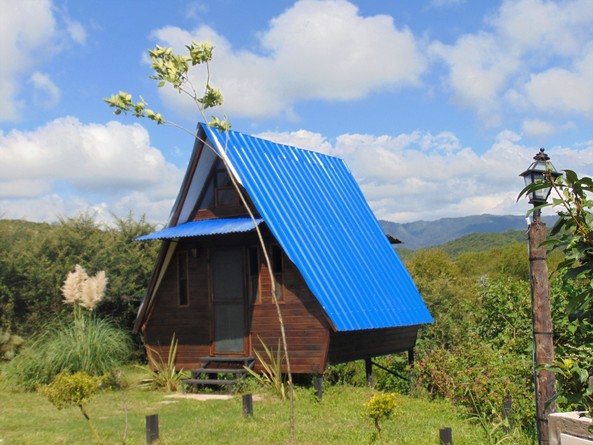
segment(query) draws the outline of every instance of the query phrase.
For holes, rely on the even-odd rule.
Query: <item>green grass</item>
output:
[[[145,444],[145,415],[159,414],[160,445],[205,443],[212,444],[237,444],[252,445],[289,443],[289,404],[270,396],[264,396],[263,400],[254,400],[254,416],[246,419],[242,417],[242,401],[240,396],[227,400],[196,401],[166,399],[164,393],[145,391],[132,387],[124,391],[106,391],[95,396],[87,406],[92,421],[107,444],[122,443],[127,406],[128,424],[127,444]],[[39,394],[30,392],[14,392],[5,385],[0,385],[0,445],[25,444],[70,444],[93,443],[93,439],[84,419],[76,408],[58,410]],[[310,390],[298,389],[295,405],[297,443],[301,445],[318,444],[367,444],[373,429],[371,423],[362,416],[363,405],[370,397],[370,389],[336,386],[327,388],[322,401],[317,401]],[[400,416],[384,423],[384,437],[389,444],[438,444],[439,429],[447,426],[452,427],[455,445],[486,443],[482,431],[475,425],[462,420],[454,414],[450,404],[398,396]]]

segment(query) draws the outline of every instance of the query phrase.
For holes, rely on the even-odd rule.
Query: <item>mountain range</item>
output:
[[[414,250],[416,249],[441,245],[453,240],[472,234],[489,233],[498,233],[510,231],[527,231],[527,222],[525,216],[481,214],[472,216],[448,218],[444,218],[433,221],[419,221],[407,223],[397,223],[383,220],[379,220],[380,225],[386,233],[402,241],[401,247]],[[543,221],[550,227],[554,224],[556,217],[542,217]]]

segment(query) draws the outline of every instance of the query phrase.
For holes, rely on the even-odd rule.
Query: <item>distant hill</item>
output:
[[[478,234],[495,233],[504,233],[510,231],[519,231],[526,232],[527,224],[524,216],[506,215],[502,216],[485,214],[472,216],[452,218],[445,218],[433,221],[420,221],[408,223],[397,223],[381,220],[379,221],[384,231],[404,242],[399,247],[415,250],[421,248],[442,245],[468,235],[474,235],[472,242],[479,243],[481,240]],[[555,217],[543,217],[544,222],[551,227],[555,221]],[[493,247],[491,239],[482,241]],[[517,237],[519,234],[510,234],[506,237]],[[502,238],[497,241],[507,244]]]

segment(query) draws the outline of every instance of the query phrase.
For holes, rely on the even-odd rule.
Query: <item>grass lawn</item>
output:
[[[122,443],[127,410],[128,421],[127,444],[146,444],[145,416],[157,413],[159,417],[160,444],[233,444],[252,445],[289,443],[289,405],[269,395],[253,402],[254,415],[250,418],[243,418],[241,397],[237,396],[229,400],[215,400],[167,399],[164,393],[146,391],[131,387],[123,391],[108,391],[97,394],[86,407],[96,428],[106,444]],[[16,392],[0,384],[0,445],[27,444],[90,444],[96,443],[78,407],[58,410],[43,397],[36,393]],[[342,386],[326,388],[322,401],[318,401],[309,389],[297,389],[295,406],[296,442],[301,445],[316,444],[368,444],[373,428],[369,420],[362,417],[363,403],[369,400],[370,389]],[[456,445],[488,443],[479,427],[456,417],[447,402],[434,402],[399,395],[399,416],[385,422],[383,432],[386,443],[401,445],[439,444],[439,428],[452,427],[453,440]]]

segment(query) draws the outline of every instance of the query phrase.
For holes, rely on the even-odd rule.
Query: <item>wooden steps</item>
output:
[[[211,387],[218,389],[225,386],[227,392],[232,392],[236,383],[248,374],[244,367],[253,369],[255,361],[255,357],[244,357],[217,356],[213,357],[200,357],[201,367],[196,369],[191,370],[191,378],[183,380],[184,388],[184,393],[188,386],[197,389],[205,387]]]

